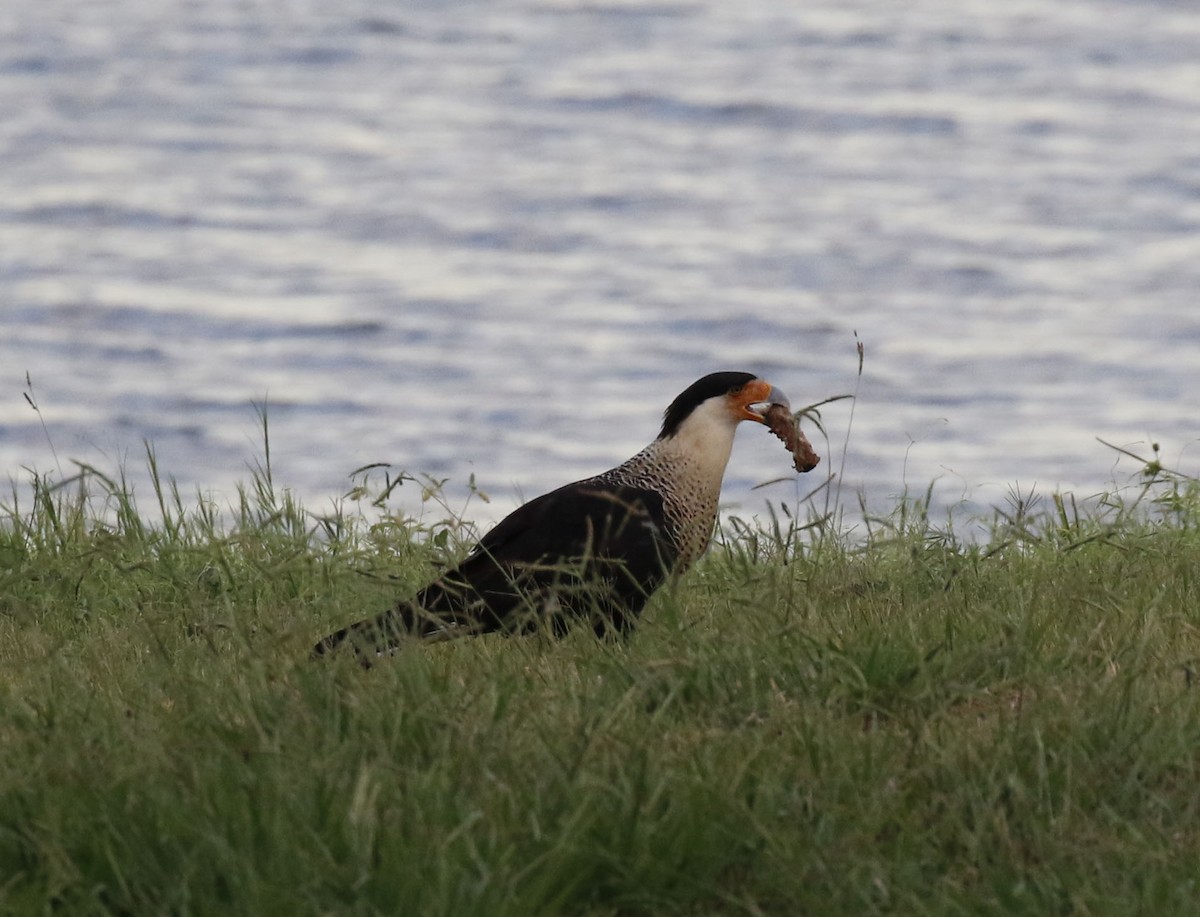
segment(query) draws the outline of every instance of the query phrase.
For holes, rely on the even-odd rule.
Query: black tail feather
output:
[[[325,657],[343,649],[352,649],[363,668],[370,668],[375,658],[389,652],[401,643],[408,630],[404,627],[404,616],[401,609],[397,608],[375,617],[356,622],[325,637],[312,648],[311,655],[314,659]]]
[[[431,642],[478,634],[496,629],[499,623],[484,615],[484,621],[460,611],[432,612],[411,602],[399,605],[379,615],[353,623],[323,638],[312,648],[311,657],[316,660],[344,649],[353,650],[363,668],[371,668],[376,659],[397,650],[406,640],[413,639]]]

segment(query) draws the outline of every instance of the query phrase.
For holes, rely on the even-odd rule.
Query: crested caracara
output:
[[[738,423],[744,420],[767,423],[779,414],[791,415],[786,397],[769,383],[746,372],[718,372],[703,377],[684,390],[667,408],[658,437],[632,458],[604,473],[564,486],[524,504],[488,531],[460,564],[390,610],[337,631],[320,641],[312,652],[319,657],[349,643],[365,666],[380,654],[397,647],[407,637],[438,639],[490,632],[527,633],[546,625],[561,636],[572,619],[588,620],[598,635],[629,632],[650,595],[667,579],[684,573],[705,550],[715,529],[720,491]]]

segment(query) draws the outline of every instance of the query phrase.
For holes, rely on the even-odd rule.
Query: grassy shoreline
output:
[[[1194,913],[1200,857],[1200,496],[1193,482],[1156,466],[1130,501],[1104,500],[1086,514],[1057,498],[1042,512],[1020,500],[996,517],[985,542],[964,543],[905,502],[856,540],[778,512],[767,525],[736,522],[693,573],[655,599],[630,642],[491,638],[407,649],[367,674],[346,660],[314,666],[305,655],[314,637],[417,586],[469,536],[454,518],[432,522],[389,516],[390,479],[345,512],[311,517],[260,469],[230,512],[184,499],[159,475],[151,452],[151,508],[93,469],[66,487],[38,477],[32,503],[0,517],[0,913],[243,914],[1075,914]]]

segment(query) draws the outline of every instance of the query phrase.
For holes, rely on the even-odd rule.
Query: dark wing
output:
[[[620,630],[626,630],[653,591],[663,582],[678,553],[664,530],[662,496],[650,490],[576,483],[560,488],[523,505],[488,532],[461,565],[420,592],[414,602],[428,611],[450,613],[453,620],[466,611],[465,623],[480,630],[529,629],[527,621],[513,621],[514,614],[545,611],[544,606],[553,601],[564,615],[582,615],[598,611]],[[606,629],[602,620],[596,621],[598,631]]]
[[[661,494],[647,489],[595,485],[582,482],[567,485],[524,504],[487,532],[461,564],[424,588],[412,599],[379,616],[352,625],[322,640],[313,651],[319,656],[350,639],[359,647],[361,660],[370,663],[365,653],[383,652],[397,645],[405,635],[436,638],[495,631],[523,632],[537,628],[547,617],[557,633],[563,631],[567,617],[589,617],[597,633],[629,631],[650,594],[663,583],[678,553],[665,527]]]

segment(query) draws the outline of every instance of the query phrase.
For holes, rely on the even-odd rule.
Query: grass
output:
[[[1079,509],[1068,496],[1040,504],[1019,493],[991,519],[988,538],[967,541],[929,522],[920,500],[905,500],[852,536],[777,509],[764,524],[735,521],[693,574],[658,596],[630,642],[490,638],[410,648],[365,674],[349,659],[314,665],[306,654],[315,638],[417,586],[471,537],[452,514],[393,515],[388,500],[411,479],[363,480],[346,506],[318,519],[277,488],[266,462],[225,512],[200,497],[186,501],[160,472],[151,450],[149,499],[137,500],[127,482],[84,467],[71,479],[34,476],[31,503],[12,501],[0,520],[0,912],[86,914],[754,915],[1195,913],[1200,842],[1200,494],[1194,482],[1148,462],[1145,484]]]

